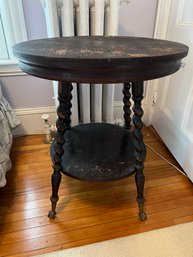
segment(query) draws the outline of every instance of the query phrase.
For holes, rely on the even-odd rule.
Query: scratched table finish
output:
[[[59,198],[58,193],[61,177],[61,173],[81,180],[98,181],[108,181],[123,178],[135,173],[135,178],[137,190],[137,200],[139,207],[139,216],[141,220],[145,220],[147,216],[144,210],[144,184],[145,178],[143,172],[146,150],[143,140],[142,128],[143,124],[141,120],[143,113],[141,102],[143,98],[143,81],[158,78],[169,75],[177,71],[181,66],[181,59],[188,54],[188,47],[182,44],[174,42],[147,38],[127,37],[88,37],[75,37],[42,39],[19,43],[12,48],[15,55],[19,60],[19,65],[22,70],[31,75],[47,79],[59,81],[58,88],[58,95],[59,105],[57,110],[58,118],[56,122],[57,130],[55,139],[51,146],[51,156],[53,163],[52,186],[52,193],[51,198],[52,208],[48,215],[50,218],[54,218],[56,214],[56,205]],[[123,83],[124,127],[120,127],[112,124],[99,123],[81,124],[71,128],[71,103],[73,86],[72,82],[83,83]],[[133,127],[131,124],[131,96],[134,102],[133,113]]]

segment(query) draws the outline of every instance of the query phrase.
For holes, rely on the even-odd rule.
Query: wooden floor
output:
[[[49,199],[51,191],[50,180],[50,176],[52,172],[49,154],[49,145],[43,144],[43,135],[15,138],[12,153],[13,168],[8,174],[8,182],[6,187],[0,189],[0,256],[27,256],[27,257],[35,255],[92,243],[109,239],[130,235],[186,222],[193,221],[193,185],[187,178],[178,172],[149,149],[147,149],[147,160],[145,164],[145,173],[146,177],[145,192],[146,199],[145,208],[148,215],[148,219],[142,223],[138,218],[138,209],[136,201],[136,189],[134,181],[134,176],[119,181],[93,184],[79,181],[63,176],[59,193],[60,197],[57,210],[58,214],[56,220],[48,220],[47,213],[50,208],[50,203]],[[173,163],[176,163],[161,141],[153,135],[149,129],[144,129],[145,143],[153,147],[160,153]]]

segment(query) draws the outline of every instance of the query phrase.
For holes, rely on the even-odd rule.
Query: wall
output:
[[[157,5],[157,0],[130,0],[129,4],[122,3],[120,7],[120,14],[119,31],[119,35],[137,36],[144,37],[151,37],[153,34],[155,20]]]
[[[51,81],[49,81],[42,79],[37,78],[26,75],[22,76],[18,76],[2,77],[1,76],[0,81],[2,88],[3,94],[5,97],[9,102],[14,109],[27,108],[33,108],[40,107],[53,106],[54,102],[52,98],[53,96],[52,84]]]
[[[32,39],[43,38],[47,37],[47,34],[45,20],[43,9],[40,3],[40,0],[22,0],[23,4],[25,19],[27,29],[28,39],[30,40]]]

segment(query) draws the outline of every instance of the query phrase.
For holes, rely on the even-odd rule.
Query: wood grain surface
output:
[[[94,36],[90,37],[84,36],[78,37],[52,38],[28,41],[17,44],[13,47],[13,53],[18,58],[20,68],[27,73],[38,77],[61,81],[73,82],[104,83],[114,83],[138,81],[142,81],[152,79],[169,75],[177,71],[181,65],[181,59],[187,55],[188,51],[188,46],[174,42],[149,38],[129,37],[108,37]]]

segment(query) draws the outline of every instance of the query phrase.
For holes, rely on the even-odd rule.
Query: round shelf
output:
[[[64,153],[62,159],[63,173],[67,175],[81,180],[94,181],[108,181],[120,179],[129,176],[135,172],[135,161],[134,150],[133,133],[121,127],[115,125],[102,123],[92,123],[90,124],[84,124],[73,127],[65,133]],[[57,142],[53,141],[51,148],[51,157],[54,153],[54,144]],[[144,156],[146,151],[144,145]]]

